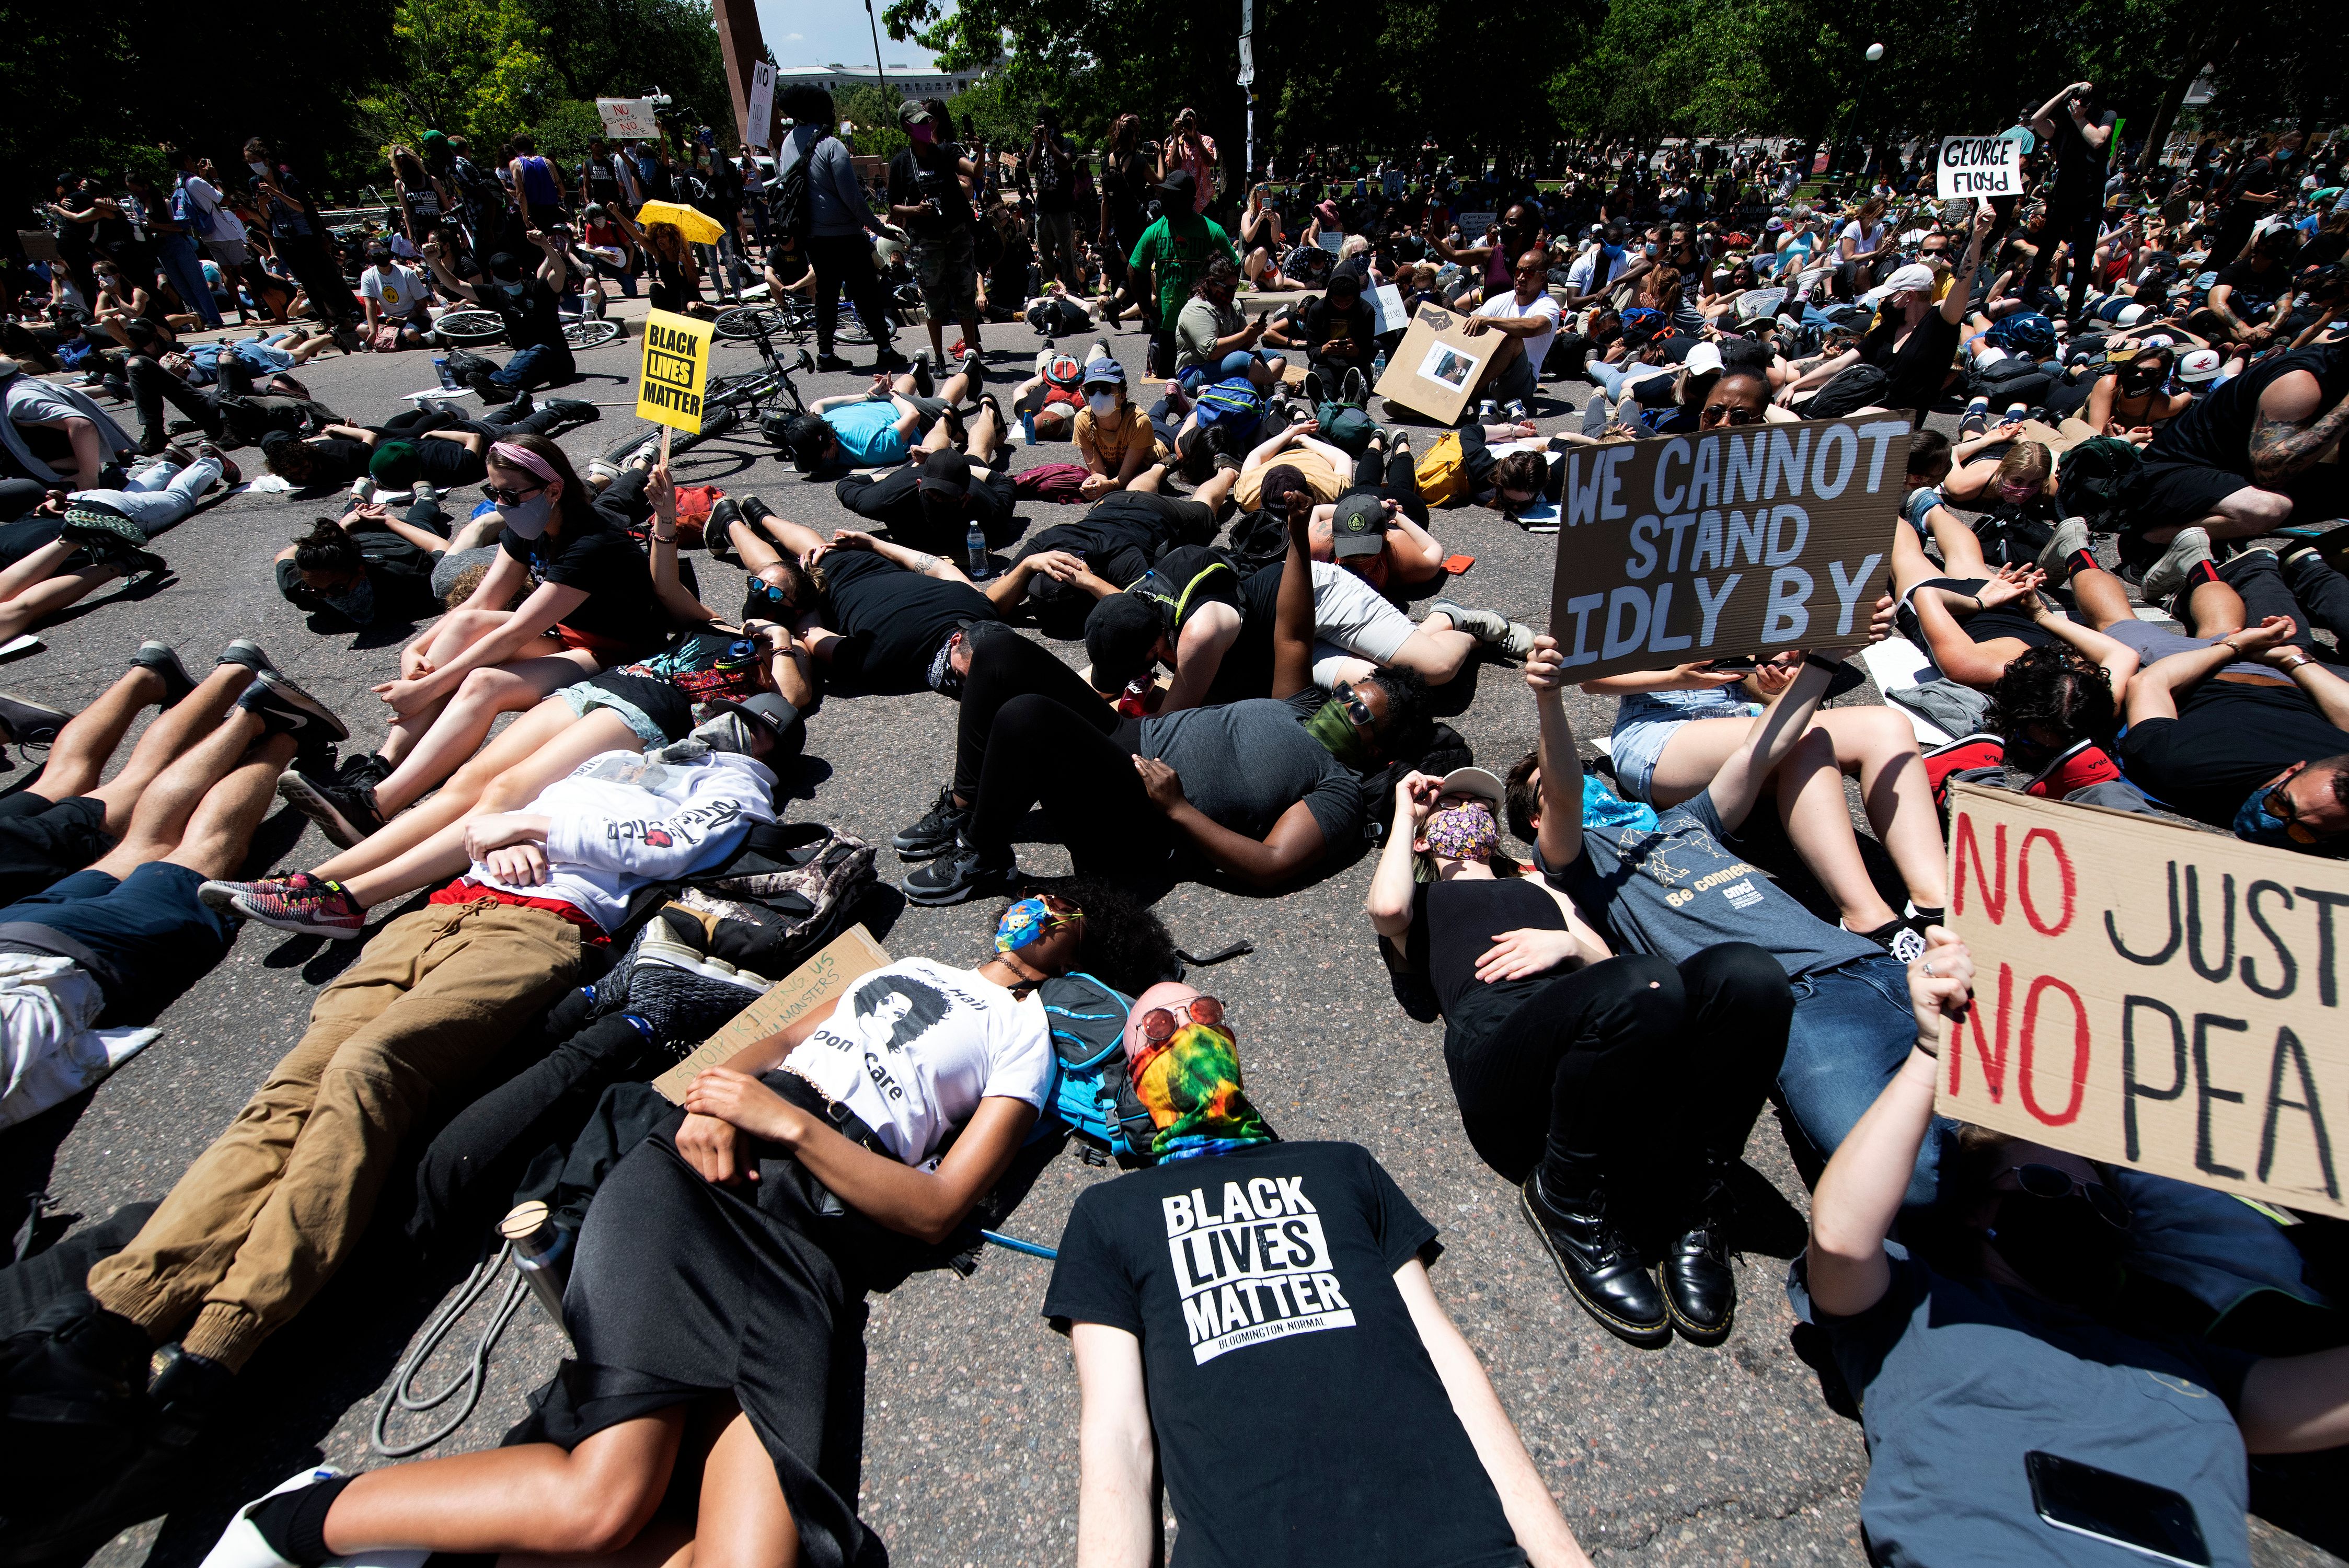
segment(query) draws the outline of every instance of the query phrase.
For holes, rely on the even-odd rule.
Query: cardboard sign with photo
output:
[[[1726,428],[1697,434],[1578,449],[1567,453],[1550,624],[1572,677],[1578,681],[1726,656],[1851,646],[1866,641],[1874,601],[1884,586],[1903,490],[1910,424],[1905,413]]]
[[[2334,912],[2349,903],[2349,867],[2331,858],[2253,844],[2159,819],[1958,783],[1951,790],[1950,926],[1969,944],[1976,975],[1969,1017],[1943,1026],[1936,1105],[1942,1114],[2099,1161],[2309,1212],[2349,1216],[2343,1191],[2343,1109],[2349,1091],[2349,1049],[2339,1026],[2342,986]]]

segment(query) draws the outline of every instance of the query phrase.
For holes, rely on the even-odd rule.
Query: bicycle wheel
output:
[[[873,342],[872,334],[853,304],[843,299],[837,316],[835,331],[835,343],[866,345]]]
[[[463,346],[469,346],[494,342],[502,337],[504,329],[502,317],[492,312],[481,310],[453,310],[444,314],[436,324],[436,328],[449,343]]]
[[[735,306],[720,312],[715,319],[714,328],[717,337],[737,341],[750,340],[761,332],[772,335],[782,330],[783,321],[781,313],[771,306],[759,305]]]
[[[620,337],[623,332],[619,324],[606,319],[585,319],[564,325],[563,334],[566,345],[574,349],[584,349],[605,345]]]

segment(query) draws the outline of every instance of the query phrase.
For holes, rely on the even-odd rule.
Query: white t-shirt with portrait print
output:
[[[1052,1079],[1053,1056],[1043,1003],[1032,992],[1025,1000],[967,970],[910,956],[874,971],[852,985],[827,1019],[790,1053],[782,1065],[860,1117],[899,1160],[921,1169],[935,1165],[935,1151],[950,1129],[966,1123],[984,1098],[1011,1098],[1041,1109]]]

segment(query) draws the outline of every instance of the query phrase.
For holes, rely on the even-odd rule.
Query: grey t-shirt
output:
[[[1262,697],[1146,717],[1141,726],[1141,753],[1174,768],[1189,801],[1222,827],[1261,841],[1288,807],[1303,799],[1330,844],[1340,844],[1360,831],[1364,798],[1360,779],[1301,727],[1327,700],[1318,688],[1309,687],[1288,699]]]
[[[1718,841],[1723,827],[1708,791],[1660,813],[1656,829],[1584,827],[1582,854],[1561,872],[1541,867],[1552,883],[1583,908],[1601,913],[1624,946],[1679,963],[1721,942],[1757,944],[1776,956],[1791,978],[1819,973],[1864,958],[1882,957],[1883,950],[1868,939],[1823,922],[1783,891],[1766,872],[1743,861]]]
[[[2156,624],[2134,618],[2106,627],[2106,634],[2138,653],[2141,667],[2172,655],[2198,651],[2213,645],[2219,639],[2198,638],[2168,630]],[[2220,673],[2247,674],[2263,677],[2279,685],[2292,684],[2273,667],[2254,660],[2238,660],[2224,665]]]

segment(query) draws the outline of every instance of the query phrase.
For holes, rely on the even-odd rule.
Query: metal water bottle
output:
[[[552,1222],[547,1203],[533,1200],[514,1207],[499,1225],[500,1234],[512,1245],[515,1266],[548,1316],[559,1327],[564,1326],[563,1297],[566,1286],[573,1234]]]

